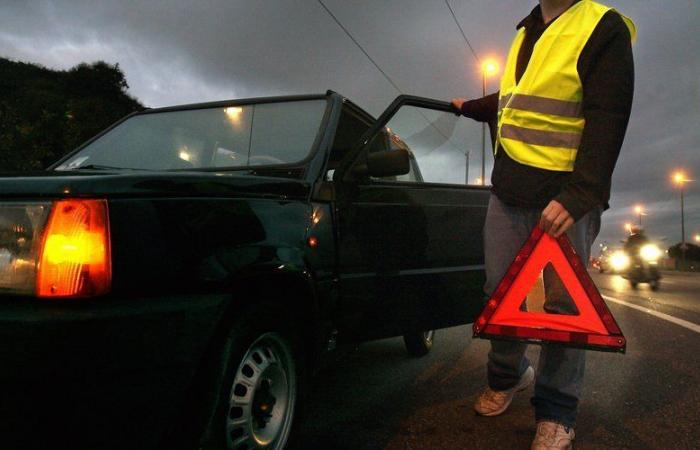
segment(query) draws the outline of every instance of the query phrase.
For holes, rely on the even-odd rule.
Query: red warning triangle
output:
[[[550,342],[598,350],[626,352],[626,340],[581,260],[566,234],[555,239],[536,226],[474,324],[473,329],[475,337],[491,339],[512,339],[537,343]],[[576,315],[555,314],[523,311],[521,305],[546,265],[551,264],[578,311]]]

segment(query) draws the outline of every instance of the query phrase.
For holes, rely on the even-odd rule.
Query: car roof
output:
[[[275,103],[291,101],[318,100],[322,99],[335,98],[350,106],[354,110],[370,121],[376,119],[356,104],[345,97],[334,91],[328,90],[327,93],[278,96],[258,97],[225,100],[209,102],[196,103],[176,105],[156,108],[148,108],[138,112],[135,114],[145,114],[186,110],[212,108],[267,103]]]

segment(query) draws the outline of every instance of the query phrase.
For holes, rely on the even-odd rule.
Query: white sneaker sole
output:
[[[526,369],[517,385],[512,388],[509,396],[503,407],[497,410],[485,413],[483,413],[475,409],[476,413],[482,416],[490,417],[497,416],[505,412],[512,402],[515,394],[524,390],[531,386],[534,380],[534,370],[531,366]]]

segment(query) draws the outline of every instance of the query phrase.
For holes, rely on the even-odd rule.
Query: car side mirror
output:
[[[381,151],[368,154],[365,162],[355,165],[352,170],[354,176],[362,176],[367,175],[375,177],[382,177],[400,175],[406,174],[410,172],[410,158],[408,150],[399,147],[399,149],[388,151]]]

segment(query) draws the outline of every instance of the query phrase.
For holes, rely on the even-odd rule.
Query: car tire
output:
[[[297,327],[288,319],[293,315],[283,311],[278,304],[265,304],[238,318],[232,327],[221,352],[221,376],[217,387],[217,401],[200,442],[200,450],[218,450],[261,449],[280,450],[292,447],[300,425],[306,385],[306,371],[302,340]]]
[[[635,289],[635,291],[638,287],[638,282],[634,281],[630,281],[630,286],[631,284],[632,289]]]
[[[430,351],[432,349],[435,331],[433,329],[428,331],[421,331],[404,334],[403,338],[408,354],[413,357],[421,357],[427,355]]]
[[[654,291],[658,291],[660,287],[660,283],[658,280],[654,280],[650,282],[650,286],[653,292]]]

